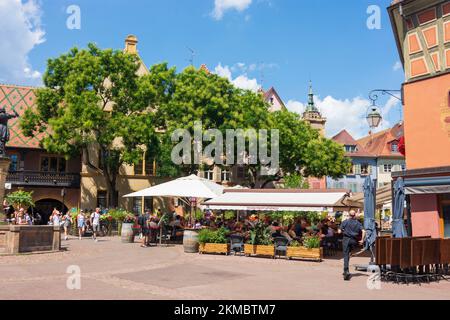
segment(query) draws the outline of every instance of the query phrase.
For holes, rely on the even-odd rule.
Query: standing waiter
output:
[[[365,231],[362,225],[356,218],[356,212],[353,210],[349,212],[350,218],[344,221],[341,226],[341,231],[343,234],[343,242],[344,264],[344,272],[343,276],[345,281],[349,281],[351,277],[349,270],[349,265],[350,255],[352,251],[358,244],[358,236],[362,231],[362,238],[360,242],[361,246],[364,242],[365,236]]]

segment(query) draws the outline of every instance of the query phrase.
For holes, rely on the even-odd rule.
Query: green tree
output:
[[[8,194],[5,198],[8,204],[12,205],[15,209],[24,208],[24,209],[35,206],[32,196],[33,194],[32,190],[31,192],[21,191],[22,190]]]
[[[307,122],[300,120],[298,115],[294,113],[286,111],[278,111],[271,114],[273,126],[272,129],[279,129],[280,141],[279,145],[280,159],[280,170],[274,176],[267,179],[263,186],[272,181],[278,181],[289,174],[320,178],[327,176],[337,179],[347,173],[351,165],[350,161],[346,156],[342,146],[331,140],[321,136],[318,130],[313,129]]]
[[[167,68],[166,64],[157,65],[151,68],[150,74],[140,77],[137,73],[140,62],[138,56],[114,50],[102,50],[90,43],[87,49],[81,50],[75,48],[57,58],[49,60],[43,79],[45,87],[37,90],[37,108],[27,110],[20,123],[25,135],[31,136],[38,132],[48,132],[41,145],[49,152],[65,155],[67,158],[81,154],[85,165],[101,174],[105,179],[111,207],[116,207],[118,202],[116,186],[119,169],[123,164],[135,164],[141,159],[144,150],[150,153],[156,152],[157,140],[153,113],[155,106],[168,100],[172,93],[172,80],[175,70]],[[93,146],[98,148],[101,160],[99,166],[91,159],[88,150]]]
[[[269,113],[269,106],[264,100],[261,94],[236,88],[228,79],[191,67],[189,67],[175,76],[175,80],[171,88],[171,96],[157,109],[157,117],[158,125],[165,130],[167,136],[164,140],[165,150],[170,150],[174,145],[169,138],[175,129],[188,129],[193,137],[195,122],[200,120],[203,126],[202,130],[213,129],[218,129],[225,135],[227,129],[253,129],[257,131],[261,129],[279,129],[279,136],[280,170],[270,177],[260,177],[260,165],[247,165],[249,179],[248,184],[252,187],[265,187],[268,183],[280,180],[284,175],[295,174],[305,177],[312,176],[317,177],[330,176],[334,178],[340,177],[347,172],[350,164],[341,146],[330,140],[323,137],[307,123],[300,120],[298,115],[287,111]],[[206,169],[206,164],[199,165],[191,164],[181,168],[184,174],[195,173],[201,168]]]
[[[157,112],[158,125],[164,129],[166,137],[162,139],[165,145],[164,150],[171,150],[174,145],[170,138],[175,129],[188,129],[193,138],[195,123],[201,121],[203,133],[209,129],[219,129],[225,138],[227,129],[255,129],[270,128],[269,121],[268,107],[261,96],[250,91],[238,89],[231,82],[224,78],[189,66],[182,72],[176,75],[171,99],[159,106]],[[200,165],[192,164],[180,167],[183,174],[197,173]],[[192,154],[194,148],[191,148]]]
[[[298,173],[292,173],[294,174],[289,174],[284,176],[283,181],[284,179],[284,188],[287,189],[309,189],[309,185],[307,180],[301,175]]]

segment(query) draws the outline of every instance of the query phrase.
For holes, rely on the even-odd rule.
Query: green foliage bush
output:
[[[315,249],[320,248],[320,237],[316,236],[305,236],[303,239],[303,246],[309,249]]]
[[[217,244],[225,244],[228,242],[227,238],[228,232],[225,228],[221,228],[217,230],[207,229],[202,229],[199,233],[198,239],[200,244],[212,243]]]
[[[236,212],[234,211],[226,211],[224,215],[226,221],[227,220],[235,220],[236,218]]]
[[[23,191],[17,191],[7,195],[5,198],[8,204],[13,205],[15,209],[23,208],[34,207],[34,202],[32,197],[33,193],[33,191],[29,192]]]
[[[266,227],[266,225],[260,222],[255,225],[255,226],[250,232],[250,237],[249,244],[256,245],[272,245],[273,241],[271,235],[270,229]]]
[[[291,247],[301,247],[301,243],[298,241],[293,241],[288,245]]]
[[[111,209],[110,211],[109,209],[108,215],[114,220],[124,223],[131,223],[135,221],[135,215],[123,209]]]

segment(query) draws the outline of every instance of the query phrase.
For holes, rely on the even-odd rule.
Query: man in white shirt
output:
[[[100,216],[101,218],[100,208],[96,208],[95,212],[91,214],[91,224],[93,228],[93,238],[97,243],[97,232],[101,231],[100,230]]]

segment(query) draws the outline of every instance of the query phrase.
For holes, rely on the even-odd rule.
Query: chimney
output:
[[[137,45],[138,41],[136,36],[132,35],[129,35],[125,40],[125,52],[128,53],[133,54],[137,54]]]

